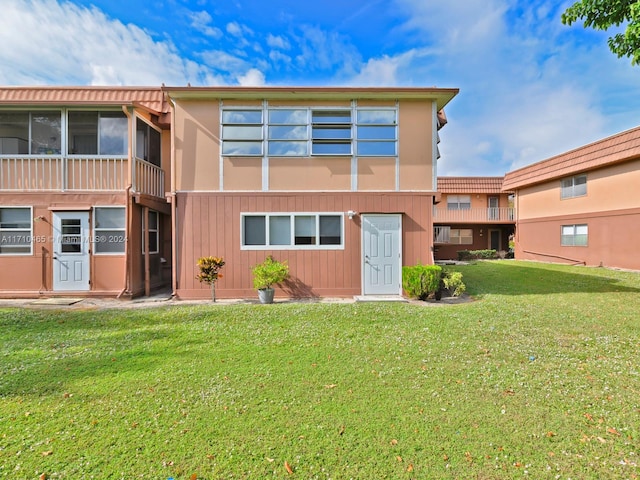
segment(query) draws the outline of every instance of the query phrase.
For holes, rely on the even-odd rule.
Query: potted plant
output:
[[[211,286],[212,301],[216,302],[215,289],[215,284],[218,279],[223,277],[220,271],[225,264],[225,262],[222,257],[216,257],[210,256],[198,258],[197,265],[201,272],[196,277],[201,283],[205,283]]]
[[[255,265],[252,269],[254,288],[258,290],[259,299],[261,303],[273,303],[274,291],[272,285],[281,283],[289,277],[289,267],[286,261],[282,262],[276,260],[270,255],[261,263]]]

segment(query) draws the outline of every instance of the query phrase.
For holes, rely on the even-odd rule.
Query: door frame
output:
[[[91,290],[91,247],[90,243],[91,235],[91,216],[89,210],[61,210],[52,212],[52,253],[51,257],[52,287],[52,292],[67,292],[71,291],[84,292]],[[65,288],[58,283],[56,274],[58,270],[55,263],[59,262],[58,256],[61,252],[57,251],[59,240],[62,234],[60,230],[61,222],[65,217],[77,217],[82,215],[81,222],[82,231],[81,234],[81,253],[76,255],[82,257],[84,262],[82,267],[83,275],[86,275],[86,286],[83,288]]]
[[[379,295],[402,295],[402,267],[403,263],[402,236],[403,229],[402,214],[398,213],[368,213],[366,214],[361,214],[361,223],[362,227],[361,240],[361,294],[364,296],[368,295],[372,296]],[[365,222],[368,217],[392,217],[397,218],[398,222],[397,238],[398,240],[398,291],[394,293],[385,294],[367,293],[366,288],[365,276],[366,260],[365,237]]]
[[[498,251],[503,250],[502,245],[502,230],[500,229],[495,229],[489,228],[488,231],[488,248],[491,249],[492,247],[492,233],[497,231],[498,235],[498,248],[495,250]]]

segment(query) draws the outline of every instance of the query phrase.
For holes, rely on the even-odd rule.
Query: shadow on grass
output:
[[[116,383],[146,372],[161,371],[165,365],[172,365],[172,360],[182,357],[208,341],[204,336],[182,335],[176,331],[181,319],[169,319],[134,311],[100,312],[87,319],[87,312],[52,312],[16,311],[0,312],[3,363],[0,369],[0,397],[15,395],[34,395],[63,394],[87,383]]]
[[[640,283],[640,274],[628,272],[621,272],[592,267],[577,267],[528,262],[510,261],[484,261],[466,266],[458,266],[454,269],[463,273],[464,281],[467,286],[467,292],[473,295],[491,294],[514,295],[569,293],[640,293],[640,288],[631,285]]]

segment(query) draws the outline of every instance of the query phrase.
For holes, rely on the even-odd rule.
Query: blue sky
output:
[[[203,85],[431,86],[460,88],[460,93],[445,109],[450,123],[441,131],[439,175],[498,175],[639,125],[640,107],[640,67],[632,67],[628,58],[619,59],[606,48],[607,33],[562,25],[560,15],[572,2],[535,0],[184,0],[3,0],[0,22],[0,85]]]

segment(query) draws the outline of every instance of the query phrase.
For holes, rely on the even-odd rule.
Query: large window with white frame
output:
[[[397,153],[397,117],[395,109],[359,109],[357,112],[357,124],[356,128],[357,148],[357,156],[395,156]]]
[[[268,109],[268,147],[267,151],[269,156],[308,156],[308,109],[283,108]]]
[[[587,176],[585,175],[572,176],[574,177],[566,178],[561,180],[561,198],[564,199],[572,198],[581,196],[585,196],[587,193]]]
[[[562,225],[561,230],[561,246],[588,246],[588,224],[576,224],[574,225]]]
[[[468,195],[447,195],[447,210],[467,210],[471,208],[471,197]]]
[[[0,207],[0,255],[30,255],[32,252],[32,211],[31,207]]]
[[[368,107],[354,108],[312,107],[271,107],[264,109],[241,107],[228,107],[222,110],[221,119],[222,155],[231,156],[284,156],[306,157],[311,156],[397,156],[397,108],[391,107],[378,108]]]
[[[73,155],[103,155],[126,156],[128,149],[128,120],[123,111],[93,111],[73,110],[68,112],[68,154]]]
[[[37,111],[24,111],[2,110],[0,114],[0,155],[59,155],[61,151],[61,134],[62,130],[61,111]]]
[[[235,156],[263,156],[263,113],[262,109],[228,109],[222,111],[222,155]]]
[[[126,233],[125,222],[125,207],[94,207],[94,233],[94,250],[95,254],[121,254],[125,253],[125,237]]]
[[[241,231],[242,248],[247,249],[344,249],[344,215],[340,213],[243,213],[241,217]]]

